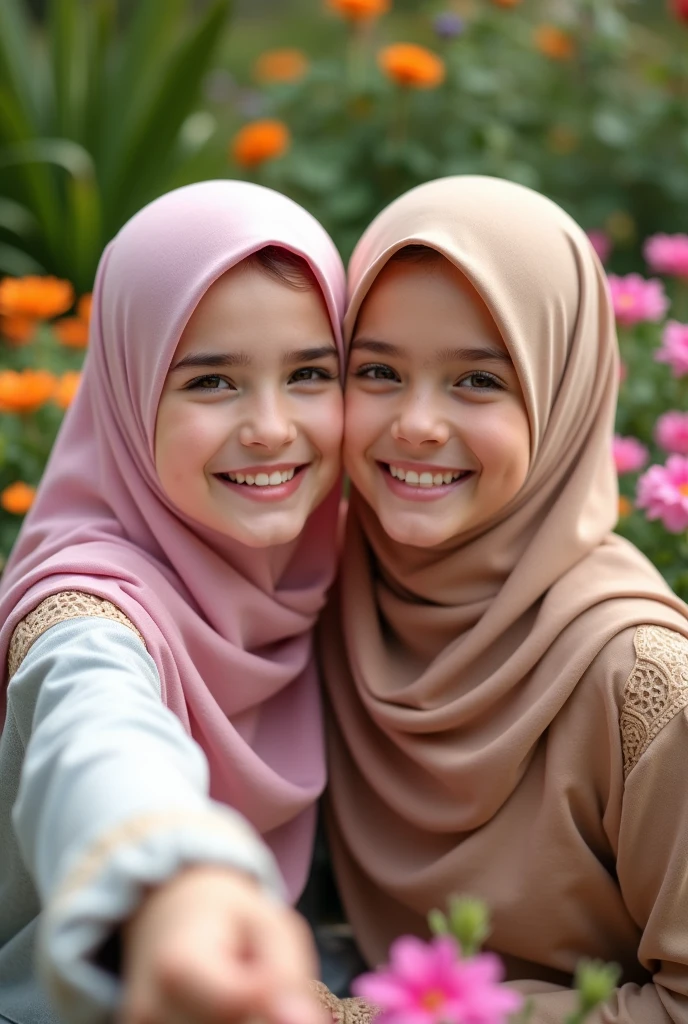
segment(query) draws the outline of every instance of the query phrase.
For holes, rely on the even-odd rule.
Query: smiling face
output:
[[[520,490],[529,469],[530,426],[517,374],[497,326],[474,288],[456,267],[440,256],[427,262],[389,262],[376,279],[360,311],[351,348],[346,387],[344,460],[351,480],[376,513],[387,535],[401,543],[421,547],[435,546],[486,521],[500,511]]]
[[[343,408],[338,356],[324,299],[315,284],[296,288],[250,262],[239,263],[214,283],[199,302],[184,331],[171,364],[158,408],[155,442],[156,467],[163,490],[177,508],[197,522],[254,548],[290,542],[300,534],[309,516],[334,486],[340,472]]]

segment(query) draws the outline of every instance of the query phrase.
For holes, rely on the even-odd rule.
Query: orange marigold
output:
[[[74,299],[74,291],[70,282],[53,277],[28,276],[21,278],[4,278],[0,283],[0,313],[9,316],[22,316],[37,319],[49,319],[67,311],[72,306]]]
[[[29,317],[13,315],[0,318],[0,334],[8,341],[17,346],[27,344],[31,342],[35,336],[36,330],[36,321]]]
[[[89,324],[87,320],[80,317],[67,317],[55,321],[52,326],[55,333],[62,346],[74,348],[84,348],[88,345],[89,328]]]
[[[445,75],[445,65],[441,58],[431,51],[417,44],[399,43],[385,47],[378,53],[378,63],[385,74],[400,86],[423,89],[435,88],[443,82]]]
[[[633,510],[633,504],[626,496],[620,495],[618,501],[618,515],[620,519],[626,518],[632,514]]]
[[[35,411],[47,402],[53,395],[56,384],[56,378],[48,371],[27,369],[22,371],[6,371],[0,372],[0,412],[28,414]]]
[[[266,119],[250,123],[241,128],[232,141],[231,153],[235,161],[240,165],[246,167],[255,167],[266,161],[279,158],[288,150],[291,139],[289,130],[285,124],[278,120]]]
[[[327,0],[327,6],[336,13],[352,21],[363,21],[378,17],[388,12],[391,7],[391,0]]]
[[[92,293],[86,293],[79,298],[77,305],[77,315],[84,320],[90,321],[92,302]]]
[[[18,481],[4,489],[0,495],[0,505],[8,512],[18,515],[23,515],[30,509],[35,497],[36,489],[24,482]]]
[[[575,45],[571,35],[554,25],[543,24],[537,27],[533,36],[535,48],[548,58],[553,60],[564,61],[569,59],[574,55]]]
[[[577,133],[567,125],[560,124],[558,125],[553,125],[549,131],[547,137],[548,148],[553,152],[559,155],[568,155],[576,150],[579,144],[579,137]]]
[[[53,395],[53,399],[58,406],[63,409],[67,409],[75,397],[81,378],[81,373],[77,371],[68,371],[63,374],[58,382]]]
[[[302,51],[294,48],[285,48],[265,52],[257,60],[254,66],[254,77],[260,82],[268,83],[275,82],[295,82],[303,78],[308,69],[309,63],[307,58]]]

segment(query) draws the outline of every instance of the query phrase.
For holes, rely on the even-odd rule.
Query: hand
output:
[[[316,959],[307,925],[294,911],[272,901],[249,876],[225,868],[204,866],[187,869],[151,893],[124,929],[124,996],[120,1024],[230,1024],[256,1018],[268,1024],[323,1024],[323,1013],[308,990],[309,981],[317,976]]]

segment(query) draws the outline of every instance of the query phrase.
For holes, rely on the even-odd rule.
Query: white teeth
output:
[[[289,481],[293,478],[295,471],[294,467],[292,469],[284,471],[278,471],[276,470],[269,474],[262,472],[254,475],[239,473],[227,473],[230,481],[251,486],[255,485],[260,487],[281,485]]]
[[[429,487],[452,483],[463,475],[464,471],[437,473],[434,474],[428,471],[424,471],[420,473],[413,470],[404,470],[389,463],[389,471],[393,477],[413,486]]]

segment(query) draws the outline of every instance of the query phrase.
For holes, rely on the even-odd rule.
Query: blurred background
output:
[[[368,221],[393,198],[419,182],[448,174],[483,173],[519,181],[556,199],[588,232],[610,275],[624,363],[615,452],[621,492],[619,529],[646,550],[677,590],[688,598],[688,308],[688,0],[233,0],[0,0],[0,558],[6,556],[37,486],[61,418],[75,392],[88,338],[89,297],[100,252],[121,225],[145,203],[179,184],[216,177],[246,177],[286,192],[317,216],[333,236],[345,260]]]

